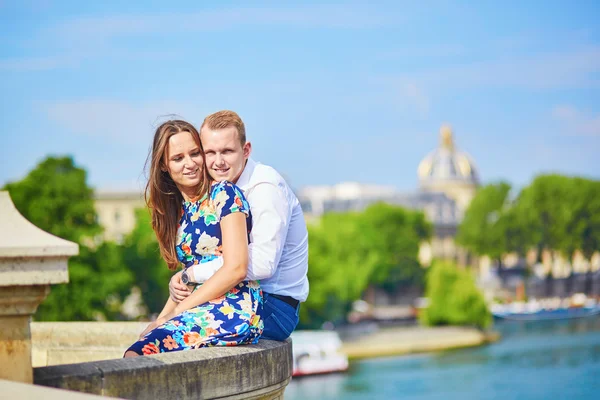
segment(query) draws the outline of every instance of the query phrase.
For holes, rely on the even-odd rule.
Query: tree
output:
[[[311,287],[309,296],[301,309],[301,323],[303,327],[318,327],[325,321],[342,321],[350,308],[351,302],[359,298],[367,286],[378,257],[369,247],[369,239],[361,230],[361,215],[357,213],[328,213],[323,216],[318,225],[309,226],[309,263],[308,276]]]
[[[459,227],[456,240],[461,245],[470,251],[478,255],[486,255],[501,262],[502,255],[513,250],[518,250],[519,244],[512,239],[514,235],[520,236],[521,228],[519,221],[511,211],[511,205],[509,201],[510,185],[504,182],[490,184],[479,189],[475,197],[471,202]]]
[[[69,283],[53,286],[49,295],[40,305],[35,315],[35,320],[46,321],[67,321],[108,320],[121,319],[120,308],[123,300],[128,293],[133,283],[133,275],[123,261],[121,246],[111,242],[106,242],[94,249],[80,245],[80,255],[69,259]]]
[[[565,235],[572,208],[573,195],[577,190],[574,186],[571,178],[559,175],[542,175],[535,178],[531,184],[522,190],[517,199],[515,206],[515,217],[527,228],[526,245],[530,248],[536,248],[540,258],[543,250],[557,250],[565,247],[565,243],[568,239]]]
[[[48,157],[34,168],[23,180],[7,184],[3,189],[8,190],[16,207],[24,217],[43,230],[65,239],[78,242],[84,237],[92,237],[102,231],[96,220],[96,215],[93,204],[93,191],[86,183],[86,171],[75,166],[72,157]]]
[[[35,316],[37,320],[86,320],[112,318],[118,318],[120,301],[131,287],[132,276],[123,263],[120,247],[109,242],[93,248],[87,246],[93,242],[93,237],[102,231],[96,220],[96,215],[93,204],[93,192],[86,182],[86,171],[74,165],[72,157],[48,157],[32,170],[23,180],[7,184],[4,188],[9,191],[16,207],[24,217],[40,228],[65,239],[79,243],[80,255],[69,259],[69,284],[53,286],[50,294],[40,306]]]
[[[422,311],[419,317],[422,323],[429,326],[446,325],[470,325],[485,328],[491,324],[492,320],[491,314],[487,307],[483,296],[478,290],[472,277],[468,271],[459,269],[453,263],[436,261],[428,270],[426,280],[426,296],[429,300],[428,307]]]
[[[396,206],[384,203],[377,203],[368,207],[362,215],[362,230],[369,239],[372,251],[378,256],[377,265],[369,281],[389,291],[395,291],[400,285],[419,285],[423,284],[424,271],[418,260],[418,255],[420,244],[431,236],[432,227],[422,212],[409,210]]]
[[[309,226],[309,266],[308,275],[311,286],[310,295],[301,309],[301,327],[318,327],[325,321],[342,322],[354,301],[360,299],[367,287],[373,284],[392,289],[401,284],[420,283],[424,272],[417,259],[420,242],[430,235],[431,227],[421,212],[409,211],[393,205],[378,203],[367,208],[364,212],[330,213],[324,215],[318,225]]]
[[[558,249],[567,257],[571,257],[575,250],[581,250],[585,258],[591,259],[593,253],[600,250],[600,182],[581,178],[571,178],[569,194],[562,209],[566,209],[566,213],[564,227],[564,232],[560,232],[560,240],[558,244]]]
[[[130,269],[134,275],[136,284],[141,290],[143,300],[150,313],[159,313],[162,309],[169,295],[168,286],[172,271],[170,271],[161,256],[155,234],[152,229],[150,215],[147,209],[140,209],[136,211],[136,224],[133,231],[125,238],[124,246],[124,262]]]

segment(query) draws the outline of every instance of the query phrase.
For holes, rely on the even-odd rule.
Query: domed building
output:
[[[452,202],[439,201],[425,205],[424,210],[429,219],[434,223],[434,234],[431,242],[422,244],[420,252],[421,263],[427,264],[434,258],[452,259],[462,264],[470,263],[468,253],[463,249],[457,247],[454,240],[458,226],[462,220],[465,212],[476,193],[479,182],[478,170],[473,160],[468,154],[457,149],[454,142],[453,132],[450,126],[445,125],[440,128],[440,146],[428,154],[420,163],[417,171],[422,198],[425,193],[432,193],[442,194]]]
[[[440,129],[440,147],[434,150],[425,157],[420,163],[418,169],[418,174],[420,185],[420,190],[428,192],[439,192],[444,193],[455,201],[463,213],[474,196],[479,183],[479,179],[476,166],[469,155],[459,150],[455,147],[452,129],[446,125]]]

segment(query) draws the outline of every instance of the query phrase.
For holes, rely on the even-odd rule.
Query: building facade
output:
[[[104,231],[101,239],[107,241],[112,241],[118,243],[122,243],[124,237],[134,229],[136,221],[136,210],[142,208],[146,207],[142,192],[100,192],[95,193],[94,204],[98,219],[98,223],[103,227]]]

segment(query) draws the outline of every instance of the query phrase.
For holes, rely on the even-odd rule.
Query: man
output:
[[[285,181],[273,168],[256,162],[251,159],[251,143],[246,141],[245,126],[240,117],[233,111],[221,111],[207,116],[201,127],[200,135],[210,176],[217,181],[227,180],[233,182],[242,189],[250,205],[253,221],[249,247],[248,280],[259,280],[264,293],[264,304],[262,316],[265,323],[262,338],[274,340],[285,340],[295,328],[298,322],[299,304],[307,299],[309,288],[307,276],[308,264],[308,235],[301,207],[297,198]],[[222,266],[213,262],[191,268],[190,274],[183,279],[198,283],[206,281]],[[181,280],[181,271],[172,277],[169,287],[173,300],[180,301],[191,293],[187,286]]]

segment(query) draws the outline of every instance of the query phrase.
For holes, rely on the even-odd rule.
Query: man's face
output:
[[[248,158],[251,152],[251,144],[247,141],[243,147],[239,139],[237,131],[235,127],[228,127],[223,129],[213,130],[203,127],[200,134],[205,154],[206,163],[210,176],[217,181],[227,180],[236,183],[242,173]]]

